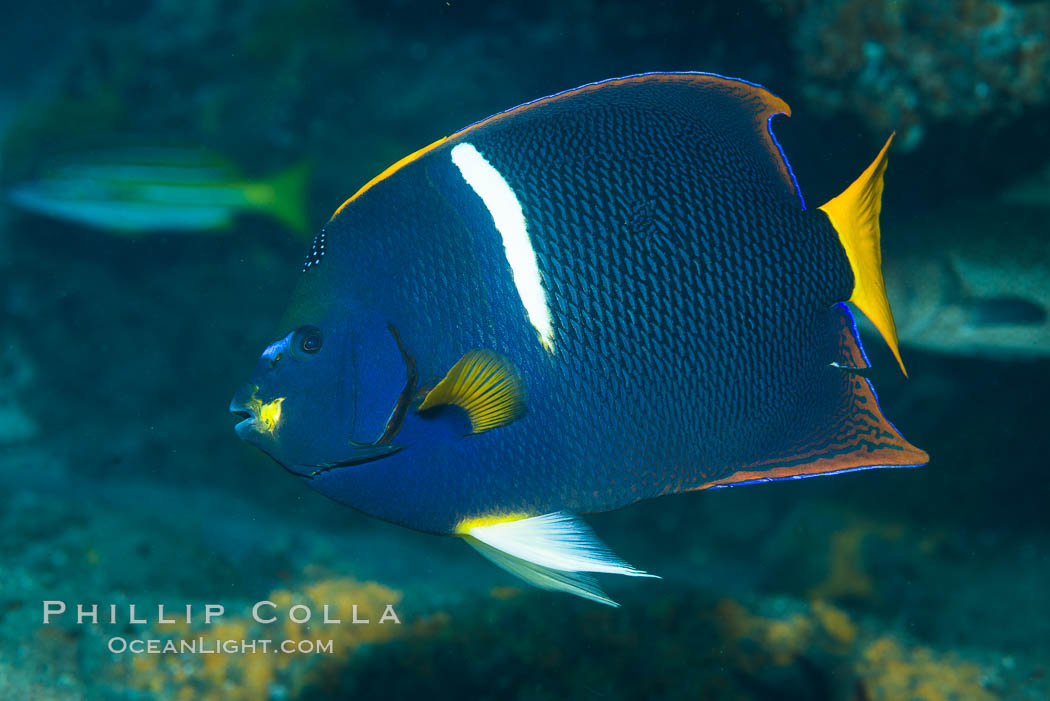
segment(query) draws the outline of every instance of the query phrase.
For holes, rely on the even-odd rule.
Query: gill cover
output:
[[[848,257],[855,281],[854,289],[849,301],[856,305],[879,331],[896,358],[906,377],[907,373],[900,355],[896,328],[885,287],[881,266],[880,230],[879,219],[884,173],[887,163],[887,154],[895,134],[891,134],[876,158],[860,176],[842,193],[820,207],[828,217],[837,233]]]

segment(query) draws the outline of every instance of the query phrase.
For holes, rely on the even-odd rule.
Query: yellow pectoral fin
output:
[[[879,218],[883,188],[883,176],[887,162],[887,153],[895,134],[891,134],[885,145],[870,166],[842,193],[819,208],[827,214],[838,234],[854,273],[855,285],[849,301],[854,303],[879,331],[895,356],[903,372],[907,375],[899,350],[896,328],[886,292],[881,266],[880,230]]]
[[[465,410],[471,423],[473,433],[481,433],[510,423],[519,417],[525,410],[523,385],[515,368],[507,359],[491,351],[475,350],[467,353],[452,367],[446,375],[425,397],[418,411],[422,411],[444,405],[455,405]]]

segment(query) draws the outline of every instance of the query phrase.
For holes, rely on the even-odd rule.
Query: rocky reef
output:
[[[911,150],[919,145],[927,131],[944,122],[1006,126],[1032,108],[1045,106],[1050,98],[1050,11],[1046,4],[988,0],[962,2],[918,0],[868,2],[861,0],[802,0],[767,3],[771,10],[784,16],[792,26],[793,42],[805,97],[818,109],[854,113],[876,131],[898,130],[901,135],[900,147]]]

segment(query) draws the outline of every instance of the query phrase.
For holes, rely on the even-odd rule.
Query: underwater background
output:
[[[1050,362],[1050,4],[1038,1],[842,0],[629,3],[598,0],[374,3],[127,0],[76,3],[49,1],[8,7],[2,24],[0,281],[0,699],[323,699],[336,698],[579,699],[1050,699],[1050,529],[1046,447]],[[904,378],[878,337],[865,334],[883,409],[931,458],[930,465],[671,496],[587,519],[625,559],[664,579],[604,581],[620,609],[526,587],[458,543],[371,520],[314,492],[235,436],[227,406],[246,371],[272,337],[314,230],[357,188],[400,157],[487,115],[531,99],[612,76],[664,70],[704,70],[760,83],[790,103],[794,116],[773,121],[807,203],[825,202],[854,179],[895,129],[882,210],[884,264],[910,378]],[[214,219],[178,219],[187,208],[138,202],[141,217],[166,217],[167,228],[118,230],[113,209],[95,207],[88,223],[82,205],[133,156],[147,161],[152,184],[193,167],[192,188],[241,187],[245,200],[218,204]],[[333,639],[332,654],[115,654],[106,645],[113,638]],[[248,614],[261,601],[335,608],[348,621],[354,604],[374,618],[391,602],[402,622],[382,625],[258,624]],[[42,625],[44,600],[119,606],[119,622],[80,625],[70,616]],[[218,623],[159,624],[156,604],[226,606]],[[142,164],[102,193],[109,198],[140,196]],[[146,625],[128,623],[127,605],[154,612]]]

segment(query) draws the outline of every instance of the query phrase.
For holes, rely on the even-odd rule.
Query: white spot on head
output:
[[[451,149],[451,157],[464,179],[482,200],[492,217],[497,230],[501,235],[506,257],[511,268],[513,281],[530,322],[539,334],[541,342],[547,351],[553,353],[553,329],[546,294],[543,288],[536,255],[527,232],[527,223],[520,203],[512,188],[503,177],[471,143],[462,143]]]
[[[317,235],[314,240],[306,261],[301,271],[304,273],[312,266],[320,263],[325,254],[326,234],[326,230],[322,229]]]

